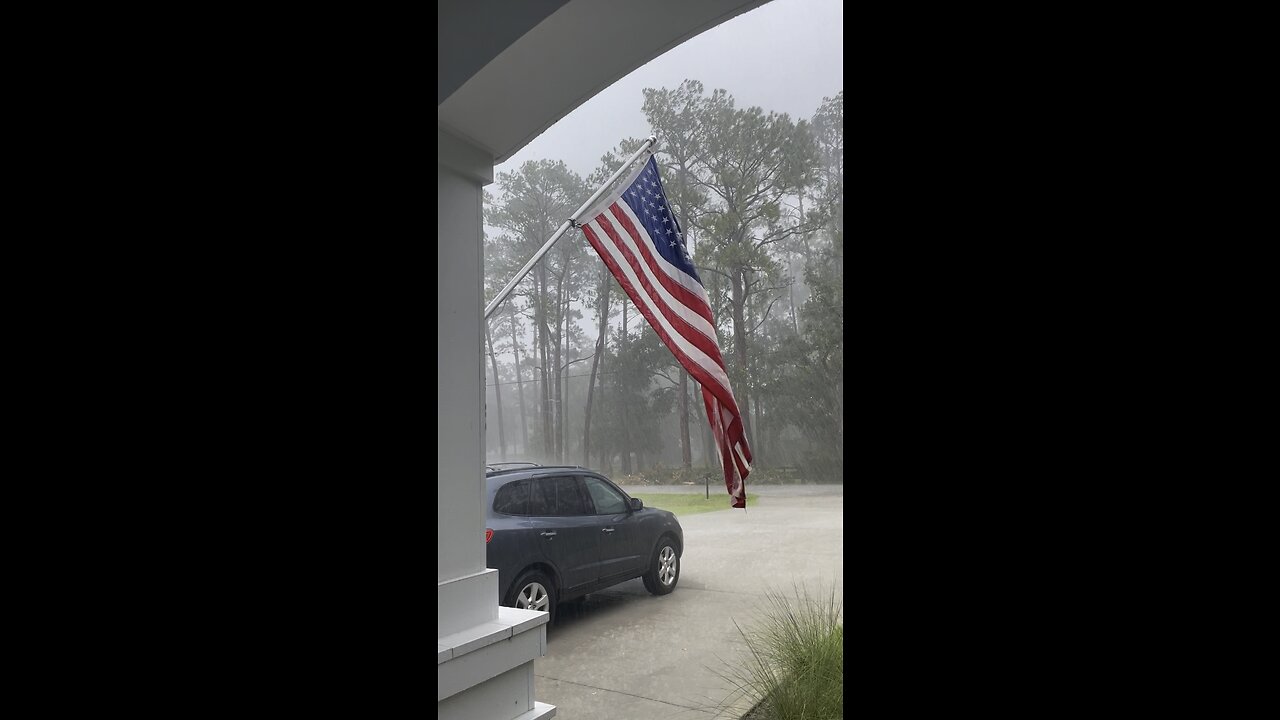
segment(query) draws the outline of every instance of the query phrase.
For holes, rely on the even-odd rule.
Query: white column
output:
[[[496,580],[486,578],[483,517],[484,407],[481,317],[483,297],[481,194],[483,185],[492,181],[492,157],[440,131],[438,135],[438,267],[437,271],[438,353],[438,506],[438,583],[443,583],[438,594],[438,633],[444,635],[497,617]]]
[[[498,607],[497,571],[486,568],[484,532],[484,378],[482,316],[483,306],[482,187],[492,181],[493,156],[470,144],[438,129],[438,232],[437,237],[438,487],[438,719],[487,718],[541,720],[553,717],[556,708],[533,701],[533,660],[545,653],[545,613]]]

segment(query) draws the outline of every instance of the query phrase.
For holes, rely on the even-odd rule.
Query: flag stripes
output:
[[[678,225],[664,194],[655,161],[651,155],[617,190],[583,215],[582,231],[630,299],[685,369],[702,387],[703,399],[733,507],[745,507],[744,479],[751,471],[751,454],[717,339],[709,300],[690,258]]]

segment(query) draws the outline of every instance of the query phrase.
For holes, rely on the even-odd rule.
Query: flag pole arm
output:
[[[555,243],[571,226],[578,221],[580,215],[592,206],[621,175],[647,150],[657,141],[656,135],[650,135],[637,151],[574,213],[570,219],[563,222],[557,230],[520,270],[513,279],[508,282],[491,302],[485,307],[484,316],[486,320],[502,303],[516,286]]]

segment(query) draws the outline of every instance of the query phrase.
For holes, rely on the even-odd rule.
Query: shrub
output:
[[[829,720],[843,717],[843,645],[842,602],[837,601],[834,589],[824,597],[814,597],[802,586],[795,590],[794,598],[775,591],[767,591],[762,620],[750,632],[737,627],[746,644],[746,652],[740,662],[729,665],[729,670],[718,674],[735,688],[720,706],[722,713],[741,713],[744,707],[751,708],[743,720]]]

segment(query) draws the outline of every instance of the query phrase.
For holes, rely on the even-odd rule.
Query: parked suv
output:
[[[683,544],[683,531],[672,512],[644,507],[640,499],[633,499],[603,475],[578,466],[541,466],[525,463],[487,467],[486,524],[487,567],[497,569],[501,603],[505,606],[548,611],[554,621],[557,604],[640,576],[649,592],[661,596],[673,591],[678,581]]]

